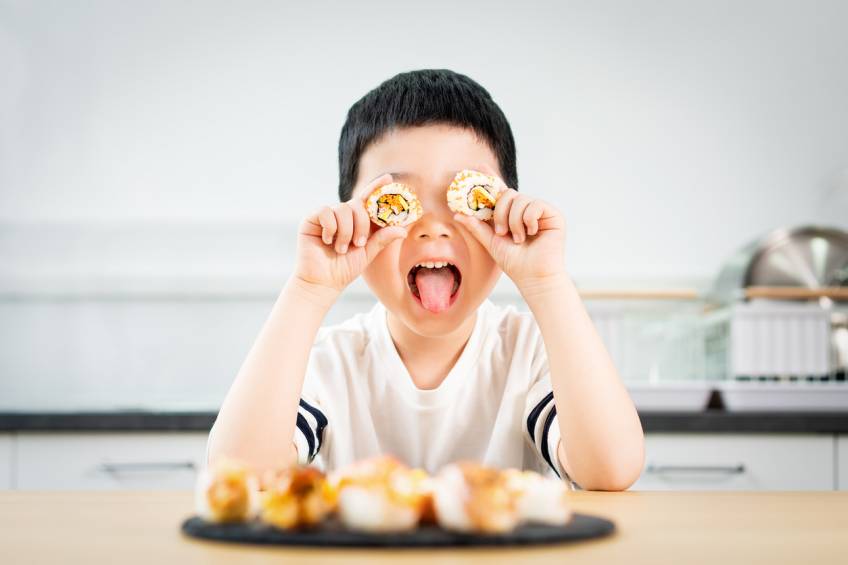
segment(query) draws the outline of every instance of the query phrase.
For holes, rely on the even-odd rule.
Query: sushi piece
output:
[[[466,169],[457,173],[447,191],[447,198],[448,206],[452,211],[476,217],[481,220],[488,220],[492,218],[494,209],[501,191],[493,177],[477,171]]]
[[[422,214],[422,207],[418,198],[410,188],[400,183],[391,183],[377,188],[368,197],[366,201],[366,208],[371,219],[374,223],[382,227],[387,226],[405,226],[419,219]]]
[[[572,516],[572,512],[567,497],[569,488],[566,482],[558,479],[544,477],[540,474],[532,471],[522,471],[515,469],[504,470],[507,486],[517,497],[517,508],[521,522],[528,522],[541,523],[549,525],[563,525],[569,522]]]
[[[456,531],[495,534],[509,532],[517,526],[520,520],[518,508],[518,497],[516,491],[508,487],[506,475],[500,470],[469,462],[461,462],[444,466],[434,480],[434,503],[436,515],[439,525],[443,528]]]
[[[195,508],[198,515],[206,520],[219,523],[244,522],[254,519],[259,510],[259,483],[257,477],[246,467],[234,461],[225,461],[212,468],[203,470],[197,478],[195,493]]]
[[[302,527],[311,527],[317,525],[335,509],[335,496],[323,472],[313,467],[303,466],[294,466],[283,469],[270,471],[263,476],[263,491],[261,495],[261,508],[260,521],[282,529],[288,529]]]
[[[332,479],[338,495],[338,511],[342,523],[350,529],[371,532],[392,532],[407,531],[415,528],[427,513],[432,498],[427,485],[428,477],[424,471],[409,468],[391,456],[383,456],[377,458],[360,461],[342,470]]]

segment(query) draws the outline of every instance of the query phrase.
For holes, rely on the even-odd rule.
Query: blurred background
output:
[[[99,438],[115,449],[130,449],[114,461],[98,446],[96,473],[64,486],[110,487],[138,477],[136,466],[169,473],[192,462],[132,459],[177,439],[151,431],[170,429],[196,451],[293,264],[295,228],[304,214],[337,198],[337,140],[348,109],[362,95],[396,73],[421,68],[448,68],[466,74],[486,87],[510,120],[517,141],[520,189],[558,205],[568,220],[567,263],[655,441],[687,441],[667,449],[691,458],[674,464],[653,461],[659,486],[700,471],[720,486],[837,486],[840,432],[848,430],[845,306],[848,271],[848,2],[756,1],[439,2],[406,6],[393,2],[0,1],[0,456],[16,462],[0,473],[0,486],[51,488],[57,479],[42,467],[44,449],[78,452],[88,436],[51,436],[54,431],[132,430],[132,439]],[[785,433],[795,455],[802,449],[823,468],[817,476],[769,476],[776,456],[764,455],[763,477],[734,461],[703,462],[703,452],[728,453],[727,441],[740,441],[739,456],[750,451],[744,433]],[[374,299],[360,280],[349,288],[326,320],[331,324],[372,306]],[[504,278],[491,300],[523,307],[514,287]],[[712,452],[691,447],[723,440]],[[144,438],[144,449],[122,447]]]

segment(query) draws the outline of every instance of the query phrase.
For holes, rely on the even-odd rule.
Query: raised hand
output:
[[[359,196],[355,196],[349,201],[333,206],[324,206],[306,218],[299,226],[295,275],[303,282],[340,291],[357,278],[381,251],[392,242],[406,237],[407,231],[405,227],[391,226],[380,228],[372,223],[365,208],[365,201],[370,193],[378,187],[392,182],[391,174],[386,174],[372,181]]]
[[[497,201],[492,219],[487,222],[471,216],[456,214],[453,218],[469,231],[474,237],[490,254],[496,263],[516,284],[521,289],[524,284],[534,284],[547,277],[565,274],[565,221],[561,213],[550,204],[503,186],[501,180],[497,179],[504,189]]]

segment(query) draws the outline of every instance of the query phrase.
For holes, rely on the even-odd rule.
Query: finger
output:
[[[352,199],[346,203],[351,210],[353,215],[353,231],[352,240],[357,247],[363,247],[368,239],[370,228],[370,219],[363,203],[360,201]]]
[[[318,212],[316,212],[302,220],[299,226],[298,230],[298,234],[316,237],[321,237],[323,229],[318,219]]]
[[[337,223],[333,211],[330,207],[326,206],[319,211],[318,218],[319,223],[322,227],[322,239],[324,243],[328,245],[332,244],[337,228]]]
[[[393,178],[390,173],[386,173],[368,183],[365,188],[359,196],[359,200],[364,204],[368,198],[368,197],[376,188],[393,182]]]
[[[408,233],[407,229],[402,226],[388,226],[376,231],[368,240],[365,247],[366,257],[369,264],[377,255],[391,243],[396,240],[405,238]]]
[[[517,197],[518,193],[513,189],[508,189],[499,194],[494,211],[493,220],[495,231],[498,235],[502,235],[507,234],[509,213],[512,201]]]
[[[509,224],[513,237],[514,243],[520,243],[524,241],[526,236],[523,219],[523,215],[527,207],[531,204],[532,200],[528,197],[524,196],[520,196],[513,200],[509,215]]]
[[[338,253],[342,254],[346,253],[353,231],[353,213],[349,206],[341,205],[333,209],[338,227],[336,235],[335,249]]]
[[[525,210],[523,216],[523,220],[526,227],[526,232],[529,237],[537,234],[539,226],[539,219],[542,215],[544,211],[544,203],[539,200],[534,200]]]
[[[458,213],[454,215],[454,219],[470,232],[472,235],[485,249],[491,253],[492,241],[494,237],[494,229],[487,223],[477,218]]]

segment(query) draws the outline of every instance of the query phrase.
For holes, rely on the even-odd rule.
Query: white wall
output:
[[[712,276],[729,253],[752,237],[778,225],[811,222],[848,226],[848,3],[840,1],[659,2],[638,1],[512,3],[474,2],[201,2],[0,0],[0,222],[147,223],[289,227],[312,208],[334,200],[337,181],[336,144],[347,108],[361,95],[396,72],[423,67],[445,67],[466,73],[486,86],[511,120],[518,143],[521,189],[552,201],[563,209],[570,226],[568,256],[572,271],[578,278],[695,279]]]
[[[394,73],[417,68],[447,67],[468,74],[488,88],[512,122],[518,145],[521,189],[560,205],[569,223],[568,262],[579,283],[613,284],[648,280],[660,285],[709,280],[733,249],[775,226],[808,222],[848,226],[848,2],[662,2],[652,1],[508,3],[483,2],[204,2],[0,0],[0,408],[215,407],[223,396],[267,313],[291,262],[294,225],[309,210],[335,199],[337,180],[336,143],[347,109],[356,99]],[[369,306],[374,298],[350,293],[327,320],[334,322]]]

